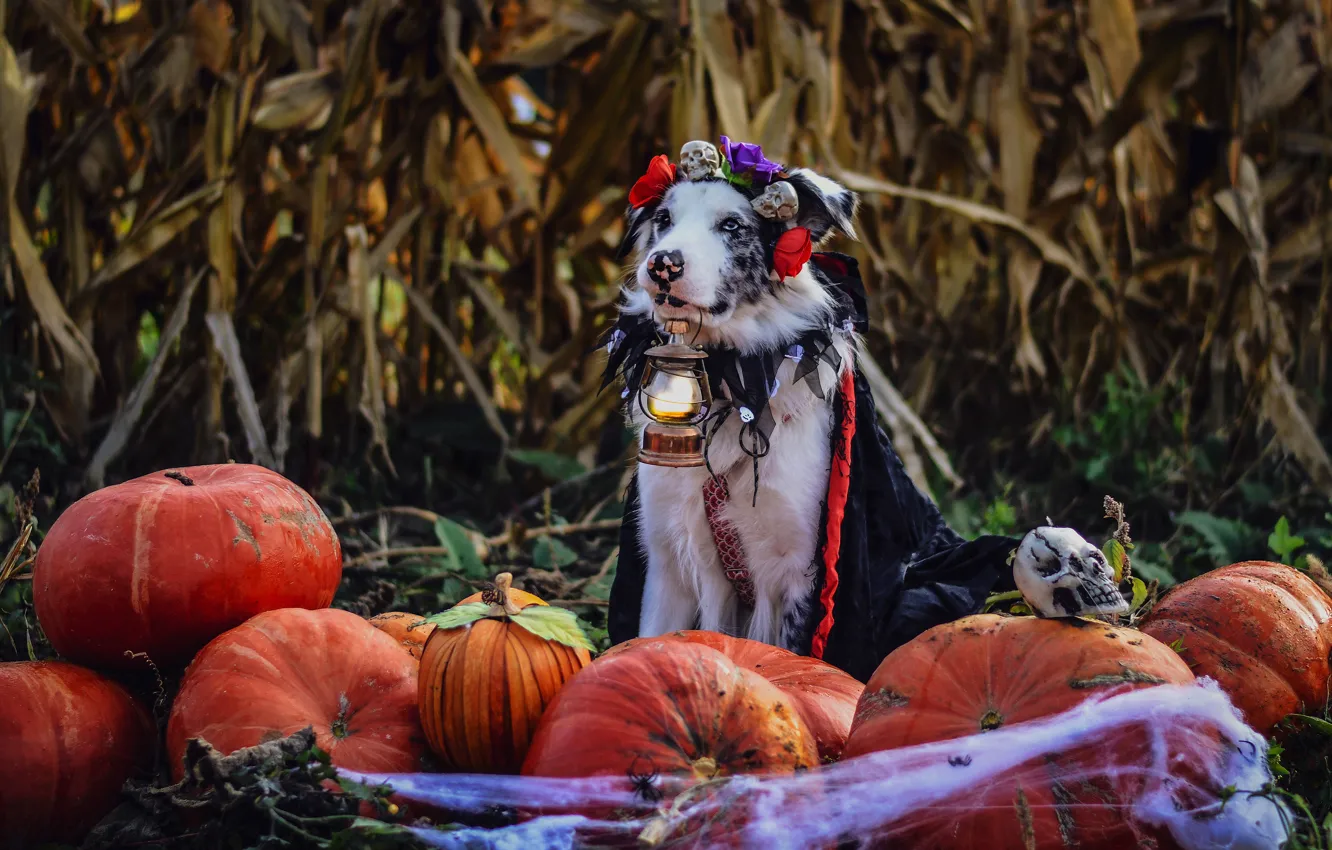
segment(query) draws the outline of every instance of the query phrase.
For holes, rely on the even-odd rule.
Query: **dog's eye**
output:
[[[659,209],[654,216],[654,222],[657,227],[666,227],[670,225],[671,221],[671,217],[669,211],[665,209]]]
[[[739,230],[741,226],[739,220],[733,217],[728,217],[721,222],[720,229],[726,232],[734,232]]]

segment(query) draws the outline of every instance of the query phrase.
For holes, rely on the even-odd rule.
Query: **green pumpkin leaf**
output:
[[[1136,611],[1147,601],[1148,591],[1146,584],[1139,578],[1135,576],[1131,577],[1132,590],[1132,599],[1130,605],[1130,610]]]
[[[533,549],[533,560],[537,566],[546,569],[564,568],[578,561],[578,556],[572,549],[557,538],[546,536],[536,540]]]
[[[1332,723],[1325,719],[1302,714],[1293,714],[1287,716],[1302,721],[1315,730],[1327,736],[1332,737]]]
[[[486,569],[476,552],[476,547],[471,536],[463,526],[445,517],[439,517],[435,523],[435,532],[440,545],[448,550],[445,559],[449,570],[470,578],[480,579],[487,577]]]
[[[491,610],[491,605],[484,602],[476,602],[458,605],[448,610],[423,619],[421,623],[434,625],[440,629],[453,629],[468,626],[485,616]],[[414,623],[412,627],[420,624]]]
[[[1127,561],[1127,552],[1119,540],[1112,538],[1107,540],[1102,549],[1103,553],[1114,572],[1114,579],[1116,583],[1122,580],[1125,565]]]
[[[571,647],[584,649],[590,652],[595,651],[595,647],[591,644],[573,612],[558,607],[532,605],[512,616],[511,620],[538,637]]]
[[[1268,545],[1272,552],[1276,554],[1282,563],[1287,565],[1291,564],[1290,556],[1296,551],[1305,545],[1305,539],[1299,536],[1291,534],[1289,520],[1283,515],[1277,522],[1273,532],[1268,536]]]

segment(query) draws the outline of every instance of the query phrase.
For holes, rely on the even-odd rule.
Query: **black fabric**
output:
[[[976,612],[990,593],[1013,589],[1007,558],[1019,541],[991,535],[967,542],[947,526],[936,505],[913,484],[885,432],[879,427],[873,399],[863,376],[856,374],[856,429],[851,448],[851,469],[837,570],[840,581],[834,599],[834,621],[823,659],[865,682],[888,653],[931,627]],[[637,637],[647,562],[640,541],[638,492],[636,475],[627,492],[619,560],[610,598],[607,627],[613,644]],[[822,556],[816,562],[818,577],[811,599],[803,653],[808,654],[813,633],[824,613],[819,598],[823,582]],[[834,434],[839,433],[845,405],[839,403]]]

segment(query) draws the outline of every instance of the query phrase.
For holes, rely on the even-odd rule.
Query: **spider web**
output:
[[[1089,700],[1062,715],[963,738],[870,754],[792,776],[743,776],[695,784],[670,777],[614,776],[579,779],[433,774],[361,775],[362,781],[387,784],[435,822],[486,824],[443,831],[415,829],[423,842],[442,848],[708,847],[801,848],[823,847],[934,848],[1001,850],[1016,848],[1178,846],[1187,850],[1275,850],[1286,840],[1293,816],[1272,790],[1264,739],[1245,725],[1213,681],[1187,686],[1163,685]],[[646,780],[661,794],[643,792]]]

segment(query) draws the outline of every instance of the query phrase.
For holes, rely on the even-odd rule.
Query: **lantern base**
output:
[[[697,467],[705,465],[703,453],[703,437],[700,429],[692,425],[664,425],[653,421],[644,428],[642,444],[638,456],[638,462],[650,465],[675,468]]]

